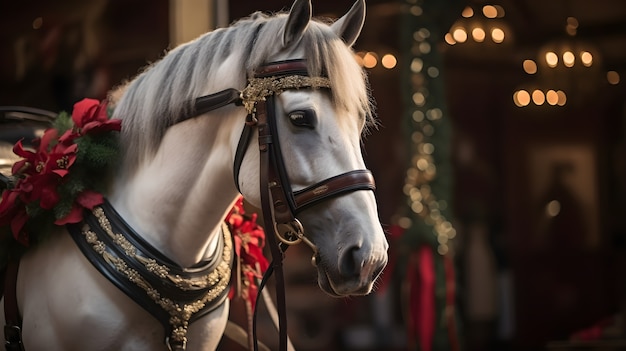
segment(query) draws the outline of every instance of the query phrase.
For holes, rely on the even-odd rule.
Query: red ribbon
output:
[[[436,321],[435,304],[436,306],[435,293],[435,287],[436,281],[433,251],[431,247],[423,244],[417,251],[413,252],[409,258],[409,263],[406,280],[408,283],[409,313],[407,326],[408,330],[409,344],[414,345],[418,342],[420,351],[431,351],[432,349]]]

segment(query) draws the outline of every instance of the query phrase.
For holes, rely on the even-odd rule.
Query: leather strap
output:
[[[234,182],[239,193],[242,193],[239,185],[239,179],[240,169],[251,139],[253,133],[253,129],[251,125],[245,124],[240,137],[237,148],[233,164],[233,168]]]
[[[274,62],[270,64],[263,66],[259,67],[255,72],[255,78],[263,78],[273,76],[303,75],[305,76],[308,75],[308,70],[306,60],[298,59],[291,60],[287,60]]]
[[[68,225],[68,230],[79,248],[96,269],[122,291],[156,318],[164,326],[166,338],[165,342],[171,350],[185,350],[187,326],[218,307],[226,300],[230,281],[233,255],[232,238],[228,230],[224,228],[216,256],[211,260],[190,268],[181,268],[143,240],[117,213],[106,200],[103,205],[86,214],[83,223]],[[195,311],[189,315],[181,311],[188,309]]]
[[[262,211],[266,235],[271,251],[272,259],[270,275],[272,270],[275,275],[276,284],[275,288],[276,296],[276,305],[278,313],[279,323],[279,350],[283,351],[287,350],[287,331],[284,272],[283,271],[283,252],[277,240],[273,223],[276,222],[274,211],[275,207],[275,201],[272,197],[272,188],[276,183],[276,176],[270,173],[273,168],[271,157],[274,148],[272,135],[268,123],[267,102],[263,101],[257,103],[257,112],[259,140],[260,160],[260,182]],[[271,96],[266,99],[271,103],[275,97]],[[255,342],[255,351],[258,345]]]
[[[196,98],[194,102],[192,111],[188,114],[180,118],[177,123],[196,117],[200,115],[214,110],[228,105],[233,103],[238,104],[241,102],[239,89],[229,88],[209,95]]]
[[[197,98],[195,101],[195,114],[198,115],[226,106],[232,103],[238,103],[240,100],[240,94],[239,90],[233,88],[229,88],[216,93],[201,97]]]
[[[294,192],[295,208],[297,213],[323,200],[357,190],[375,190],[375,183],[371,171],[367,170],[356,170],[347,172],[325,180],[301,190]]]
[[[19,261],[12,260],[8,262],[7,267],[5,267],[4,276],[2,280],[2,290],[4,294],[4,303],[5,319],[6,323],[4,327],[5,343],[5,349],[8,351],[24,351],[21,334],[21,329],[22,323],[18,307],[16,290],[18,270],[19,270]]]

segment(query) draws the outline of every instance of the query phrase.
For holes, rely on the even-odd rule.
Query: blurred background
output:
[[[356,58],[367,71],[382,127],[365,138],[364,158],[376,177],[381,219],[390,235],[390,264],[371,296],[340,300],[327,297],[315,286],[315,273],[309,263],[310,253],[303,247],[287,252],[289,331],[297,350],[626,350],[626,141],[626,3],[622,0],[367,0],[367,20],[355,48]],[[0,105],[20,105],[56,111],[71,110],[73,103],[85,97],[104,98],[107,91],[164,55],[167,49],[258,10],[273,12],[289,9],[289,0],[91,0],[28,0],[0,2]],[[313,1],[314,16],[337,18],[351,8],[352,0]],[[277,339],[261,309],[261,337],[269,346]],[[235,304],[232,319],[242,318]],[[12,143],[3,143],[0,148],[9,151]],[[224,341],[224,351],[236,347]],[[0,163],[10,164],[4,152]],[[0,123],[4,133],[11,125]]]

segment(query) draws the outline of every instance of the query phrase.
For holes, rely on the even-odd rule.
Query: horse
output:
[[[366,74],[354,58],[352,47],[359,35],[365,19],[365,1],[358,0],[345,15],[334,21],[313,18],[310,0],[295,0],[289,11],[272,14],[256,13],[174,48],[127,83],[115,88],[108,97],[113,118],[121,119],[120,161],[104,194],[108,205],[94,212],[80,227],[59,227],[56,234],[21,256],[15,289],[17,304],[22,319],[21,334],[25,350],[157,350],[162,349],[215,350],[228,322],[229,300],[220,298],[217,305],[195,316],[196,310],[165,313],[165,323],[174,324],[169,330],[143,305],[131,297],[138,289],[162,306],[170,300],[144,288],[147,281],[157,284],[156,279],[126,276],[122,285],[136,283],[131,292],[123,291],[114,279],[95,266],[122,260],[122,255],[106,248],[107,238],[91,236],[97,227],[133,231],[140,239],[122,240],[131,250],[135,265],[148,267],[156,275],[161,267],[174,285],[176,276],[191,289],[199,282],[194,275],[209,261],[214,266],[229,267],[232,250],[223,222],[240,193],[252,206],[263,209],[264,217],[274,221],[293,211],[297,217],[268,226],[278,228],[288,223],[288,232],[313,247],[319,287],[333,297],[369,294],[387,261],[388,244],[379,218],[371,173],[366,170],[361,148],[363,134],[376,125]],[[230,273],[212,270],[212,294],[222,296]],[[268,149],[280,157],[268,166],[280,173],[262,181]],[[290,242],[289,234],[276,230],[280,242]],[[210,108],[199,108],[202,95]],[[109,259],[97,264],[94,255]],[[5,304],[0,304],[0,316],[5,313]],[[243,132],[258,129],[259,134]]]

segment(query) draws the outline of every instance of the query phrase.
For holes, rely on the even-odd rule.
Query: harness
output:
[[[279,143],[276,118],[275,96],[287,90],[306,88],[332,88],[328,77],[309,77],[306,60],[302,59],[295,59],[270,63],[259,68],[245,89],[240,93],[234,89],[227,89],[217,93],[196,99],[195,112],[190,118],[233,103],[244,105],[248,114],[238,145],[234,161],[234,182],[239,190],[239,174],[241,165],[253,133],[253,129],[257,128],[260,157],[260,182],[262,211],[265,233],[275,233],[267,237],[273,261],[261,281],[258,292],[259,297],[265,284],[271,275],[275,272],[276,286],[276,301],[279,323],[279,351],[287,350],[287,329],[284,274],[283,265],[284,252],[290,246],[303,242],[313,249],[312,264],[316,266],[318,258],[318,249],[304,234],[304,228],[296,216],[306,208],[328,199],[358,190],[375,190],[375,184],[372,172],[366,169],[349,171],[318,182],[298,191],[293,191],[290,183]],[[254,350],[258,350],[256,331],[256,310],[255,308],[253,328]]]
[[[210,260],[189,268],[181,268],[146,242],[118,215],[109,202],[105,201],[102,205],[92,210],[80,224],[68,225],[68,230],[79,248],[96,269],[127,295],[155,317],[165,329],[165,342],[170,350],[186,350],[187,334],[189,324],[219,307],[227,297],[233,259],[233,239],[227,226],[223,222],[217,250],[217,254]]]
[[[272,262],[259,287],[259,295],[270,275],[275,272],[276,286],[276,301],[279,319],[279,351],[287,350],[287,332],[284,275],[282,263],[285,250],[290,246],[303,242],[313,249],[312,264],[317,265],[318,249],[304,234],[304,229],[297,216],[301,211],[322,201],[358,190],[376,190],[372,173],[366,169],[355,170],[333,176],[298,191],[292,189],[279,143],[276,120],[275,96],[287,90],[307,88],[316,89],[331,89],[328,77],[309,77],[306,60],[298,59],[270,63],[257,69],[244,90],[228,89],[195,99],[194,112],[181,120],[189,119],[230,104],[243,105],[247,112],[246,121],[239,140],[233,164],[235,185],[239,188],[239,171],[255,128],[257,130],[260,155],[260,183],[263,220],[267,236],[272,256]],[[102,274],[161,322],[166,331],[166,344],[173,350],[185,350],[187,325],[221,305],[226,295],[232,261],[232,239],[226,227],[222,232],[221,255],[213,262],[207,262],[190,270],[178,267],[147,244],[124,222],[109,204],[106,202],[86,217],[82,224],[68,226],[68,230],[83,253]],[[5,311],[17,310],[16,301],[9,301],[5,295]],[[12,326],[19,335],[20,324],[18,319]],[[7,347],[18,344],[10,341],[5,328]],[[7,280],[6,288],[15,287],[15,281]],[[252,332],[256,343],[256,317]],[[172,306],[184,307],[182,312]]]

